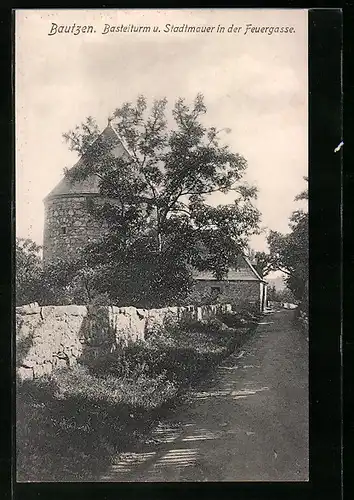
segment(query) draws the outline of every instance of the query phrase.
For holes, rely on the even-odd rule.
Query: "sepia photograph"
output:
[[[163,10],[113,9],[18,9],[15,13],[15,97],[16,247],[15,251],[16,383],[16,477],[18,482],[304,482],[309,480],[308,295],[308,10],[298,9],[167,9]]]

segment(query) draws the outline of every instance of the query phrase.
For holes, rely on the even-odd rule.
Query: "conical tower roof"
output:
[[[46,197],[44,201],[54,198],[78,195],[99,195],[99,179],[95,174],[83,180],[77,181],[73,181],[66,176],[65,175],[62,179]],[[109,121],[107,127],[102,132],[96,140],[94,144],[98,141],[109,141],[113,151],[111,151],[115,157],[120,158],[125,156],[130,157],[130,155],[120,136]],[[85,160],[85,157],[91,153],[89,149],[78,161],[72,168],[71,171],[74,169],[80,167]]]

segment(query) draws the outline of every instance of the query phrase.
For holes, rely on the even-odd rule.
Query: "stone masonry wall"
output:
[[[210,301],[222,303],[229,303],[236,309],[241,309],[244,307],[253,307],[260,309],[260,281],[227,281],[205,280],[200,280],[195,283],[193,290],[189,296],[190,303],[201,303]],[[220,288],[220,292],[214,289],[216,288]]]
[[[167,322],[175,322],[186,319],[203,320],[224,312],[231,311],[231,306],[227,304],[205,305],[200,307],[192,306],[145,310],[132,307],[94,306],[40,306],[36,303],[16,308],[16,364],[18,377],[22,380],[36,378],[45,374],[50,374],[53,369],[73,365],[78,362],[88,365],[96,356],[114,351],[122,342],[144,340],[146,334],[163,325]]]
[[[88,211],[87,206],[87,196],[74,195],[54,198],[47,200],[45,206],[45,222],[44,233],[43,256],[45,264],[51,263],[58,258],[66,258],[76,255],[78,250],[83,248],[88,242],[93,241],[102,233],[102,223],[93,218]]]

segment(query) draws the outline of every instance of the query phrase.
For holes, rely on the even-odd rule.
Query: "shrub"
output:
[[[247,321],[241,313],[233,312],[231,313],[225,313],[219,316],[219,320],[221,321],[229,327],[232,328],[239,328],[245,326],[246,323],[247,325]]]
[[[180,384],[192,383],[198,372],[203,371],[208,367],[212,367],[213,359],[218,360],[220,356],[225,355],[235,335],[235,331],[225,326],[218,319],[206,322],[185,322],[179,325],[170,325],[150,336],[146,342],[138,342],[130,344],[123,348],[117,350],[109,355],[97,359],[91,368],[92,372],[101,377],[110,374],[119,377],[136,377],[142,375],[153,377],[164,375],[169,379]]]
[[[242,327],[249,326],[257,322],[261,316],[261,313],[248,310],[245,310],[241,312],[234,311],[229,313],[225,313],[218,316],[219,320],[230,328],[238,328]]]
[[[17,397],[17,480],[22,481],[53,481],[82,479],[95,476],[97,472],[108,465],[108,457],[113,451],[113,446],[91,425],[86,424],[84,419],[79,419],[80,412],[70,412],[61,404],[51,401],[41,402],[32,398],[22,390]]]
[[[62,476],[62,463],[67,465],[70,475],[91,476],[107,465],[107,461],[116,449],[122,450],[141,423],[142,417],[151,412],[176,395],[177,387],[163,375],[155,377],[140,376],[133,379],[110,376],[99,378],[91,374],[88,369],[80,367],[61,369],[49,376],[23,383],[18,389],[17,405],[18,433],[18,468],[20,475],[19,479],[46,480],[53,477],[59,480]],[[32,463],[28,469],[28,462]]]

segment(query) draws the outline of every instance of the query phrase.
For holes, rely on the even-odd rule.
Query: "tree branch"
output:
[[[191,215],[190,211],[186,210],[187,209],[179,208],[181,209],[177,208],[173,209],[172,208],[168,211],[173,212],[181,212],[185,213],[190,216],[191,216]]]
[[[276,266],[276,269],[288,275],[288,276],[292,276],[293,274],[289,271],[280,267],[281,266]]]

